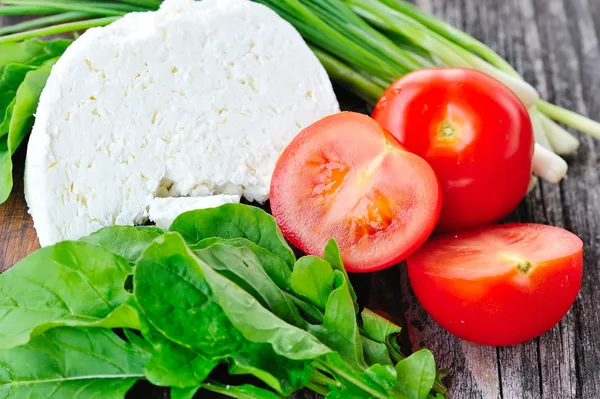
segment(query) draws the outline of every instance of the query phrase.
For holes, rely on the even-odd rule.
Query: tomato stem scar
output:
[[[439,126],[438,131],[438,137],[442,139],[452,139],[456,137],[456,125],[450,121],[446,120]]]

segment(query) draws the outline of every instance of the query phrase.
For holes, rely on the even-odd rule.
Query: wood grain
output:
[[[568,177],[558,185],[540,184],[509,219],[516,221],[528,221],[551,224],[567,228],[580,236],[585,244],[585,270],[582,290],[570,312],[555,328],[541,337],[521,345],[503,348],[483,347],[462,342],[437,326],[422,309],[413,294],[403,265],[367,276],[363,275],[352,278],[365,305],[385,311],[404,327],[403,345],[407,351],[427,347],[433,351],[440,367],[452,369],[446,381],[452,399],[508,399],[537,398],[576,399],[600,398],[600,229],[600,192],[599,157],[600,143],[588,137],[580,136],[582,144],[577,156],[571,159]],[[600,121],[600,0],[416,0],[417,4],[481,39],[512,63],[519,72],[540,91],[542,97]],[[23,149],[15,159],[15,190],[9,201],[0,206],[0,272],[39,247],[31,221],[26,211],[22,191]],[[166,390],[156,389],[141,384],[128,396],[132,398],[164,399],[168,397]],[[340,91],[339,96],[345,109],[368,112],[363,103]],[[294,397],[298,399],[315,399],[312,393],[298,393]],[[201,395],[207,399],[215,396]]]

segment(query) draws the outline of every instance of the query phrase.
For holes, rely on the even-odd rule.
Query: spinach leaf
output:
[[[24,80],[28,72],[34,70],[35,67],[23,64],[7,64],[5,67],[0,78],[0,115],[6,115],[6,110],[10,103],[15,99],[16,93],[19,87]]]
[[[385,318],[366,308],[361,312],[362,326],[361,330],[363,335],[379,343],[387,343],[389,337],[399,334],[401,332],[401,328]]]
[[[298,260],[294,266],[291,278],[291,284],[295,293],[306,299],[312,304],[323,311],[327,304],[328,299],[331,293],[334,280],[334,272],[329,263],[322,259],[314,256],[304,256]]]
[[[54,327],[63,326],[87,326],[140,328],[136,310],[127,303],[131,297],[122,286],[131,270],[130,266],[121,258],[97,246],[85,243],[65,241],[54,246],[42,248],[18,263],[12,268],[0,275],[0,348],[9,348],[25,344],[34,336]]]
[[[331,353],[325,357],[325,361],[319,363],[318,366],[320,370],[332,375],[342,384],[337,387],[332,387],[331,393],[327,395],[327,399],[349,399],[393,398],[397,397],[390,388],[389,374],[393,375],[393,369],[389,366],[380,366],[387,368],[387,372],[379,367],[375,368],[371,368],[364,371],[342,360],[338,353]]]
[[[344,267],[340,251],[336,242],[332,237],[328,242],[325,248],[323,259],[329,263],[334,270],[338,270],[344,274],[345,279],[349,281],[348,275]],[[358,308],[357,297],[356,293],[352,285],[348,283],[348,287],[353,300],[355,304],[356,311],[358,312]]]
[[[151,330],[144,333],[145,337],[152,342],[152,347],[151,356],[144,370],[146,378],[153,384],[158,386],[184,388],[196,387],[203,382],[214,368],[218,365],[217,361],[210,360],[205,357],[194,352],[187,348],[170,341],[161,334],[156,331]]]
[[[141,229],[129,226],[111,226],[99,230],[86,237],[81,238],[80,241],[98,245],[113,253],[121,256],[127,261],[131,263],[135,262],[154,239],[164,233],[159,229]]]
[[[228,239],[245,238],[266,249],[283,259],[291,270],[295,261],[295,255],[284,239],[282,234],[273,217],[261,209],[256,207],[240,204],[226,204],[219,207],[192,211],[184,213],[176,218],[169,230],[179,232],[189,245],[194,245],[207,238],[218,237]]]
[[[293,303],[268,276],[258,259],[252,250],[246,247],[235,247],[228,245],[227,241],[221,241],[203,249],[194,251],[195,255],[206,263],[212,268],[248,292],[266,308],[283,320],[293,325],[304,328],[306,323],[301,317],[297,309]]]
[[[0,137],[9,134],[10,124],[16,101],[16,98],[13,98],[6,108],[4,115],[0,114]]]
[[[392,365],[393,363],[390,357],[388,349],[386,345],[372,340],[366,337],[362,336],[361,339],[365,361],[370,365],[380,364],[383,365]]]
[[[313,305],[293,295],[286,292],[286,296],[294,303],[306,321],[312,324],[323,324],[323,313],[317,308]]]
[[[320,340],[338,353],[346,360],[361,367],[366,367],[361,339],[352,298],[348,288],[348,281],[340,271],[336,270],[334,273],[334,286],[335,288],[329,297],[324,316],[323,329],[318,329],[314,332]]]
[[[178,388],[172,387],[170,391],[170,398],[173,399],[193,399],[195,395],[198,391],[200,389],[199,387],[185,388]]]
[[[0,76],[7,64],[25,64],[35,66],[41,65],[44,62],[49,59],[58,57],[62,55],[66,49],[72,42],[72,40],[60,39],[50,41],[28,40],[16,43],[4,43],[0,44]]]
[[[253,297],[234,283],[219,274],[203,262],[197,263],[212,291],[215,299],[236,329],[249,341],[257,343],[267,343],[271,345],[276,353],[287,358],[297,360],[313,359],[332,351],[313,336],[305,331],[286,323],[265,308]]]
[[[237,285],[221,275],[195,256],[178,233],[167,233],[154,241],[138,260],[134,274],[135,288],[134,292],[143,312],[152,326],[170,340],[210,359],[229,361],[231,373],[249,373],[259,378],[283,394],[288,394],[304,385],[312,359],[330,351],[313,336],[286,323],[260,305],[258,301]]]
[[[31,129],[33,122],[33,116],[37,108],[40,96],[51,70],[52,66],[57,59],[46,60],[42,66],[37,69],[33,66],[18,64],[9,64],[4,68],[0,82],[0,115],[4,115],[4,119],[0,124],[0,136],[9,135],[5,138],[0,138],[0,186],[0,203],[6,202],[13,188],[12,169],[12,156]]]
[[[41,93],[45,86],[53,65],[57,59],[52,59],[39,68],[28,72],[16,91],[14,106],[10,122],[9,135],[9,147],[12,154],[14,153],[30,130],[33,124],[33,117],[37,109]]]
[[[293,360],[275,353],[271,345],[263,344],[249,344],[242,350],[236,353],[232,354],[232,361],[230,361],[229,372],[232,375],[252,375],[261,380],[276,391],[286,395],[290,394],[306,385],[311,375],[312,361],[308,360]]]
[[[410,399],[426,399],[433,386],[436,376],[436,367],[434,357],[430,351],[423,349],[400,361],[396,366],[397,376],[396,387],[399,392],[405,395]]]
[[[7,200],[9,196],[12,189],[13,184],[12,173],[12,155],[8,148],[8,138],[8,136],[0,137],[0,205]]]
[[[225,239],[219,237],[205,238],[197,244],[190,247],[193,249],[202,249],[217,243],[225,243],[231,246],[238,247],[245,247],[251,250],[258,259],[264,270],[278,287],[288,292],[292,292],[291,283],[291,271],[289,267],[281,257],[245,238]]]
[[[110,330],[98,328],[88,329],[56,328],[37,336],[26,345],[16,348],[0,351],[0,397],[9,399],[34,398],[60,399],[65,398],[98,398],[115,399],[124,398],[125,394],[137,380],[143,376],[143,369],[148,355],[122,340]]]
[[[177,233],[167,233],[155,239],[137,261],[134,276],[134,294],[143,313],[152,327],[160,332],[170,340],[205,356],[210,359],[226,358],[232,353],[238,351],[243,344],[243,338],[233,327],[219,305],[213,299],[213,294],[198,266],[199,262]]]
[[[365,377],[369,380],[390,391],[392,391],[395,387],[396,382],[397,378],[397,373],[393,366],[389,365],[375,364],[367,369],[365,372]]]
[[[267,390],[251,385],[225,385],[214,382],[203,384],[202,388],[209,391],[240,399],[281,399],[281,397]]]

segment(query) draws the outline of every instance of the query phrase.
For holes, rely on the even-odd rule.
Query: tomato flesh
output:
[[[374,109],[373,118],[396,137],[406,149],[423,157],[435,170],[442,188],[443,204],[437,231],[450,231],[480,226],[499,221],[516,208],[526,193],[531,174],[534,143],[532,126],[527,110],[520,100],[505,86],[481,72],[465,69],[446,69],[441,68],[420,70],[405,75],[388,88]]]
[[[367,272],[381,269],[400,262],[426,240],[435,226],[441,206],[439,187],[433,170],[423,159],[406,151],[395,139],[368,116],[349,112],[344,112],[323,119],[303,130],[286,149],[278,160],[273,176],[271,188],[271,210],[287,239],[306,253],[321,256],[329,239],[334,238],[338,243],[346,269],[352,272]]]
[[[558,323],[573,303],[581,286],[583,257],[582,242],[577,236],[561,228],[535,224],[506,224],[434,237],[407,259],[409,277],[413,290],[423,307],[437,323],[450,332],[462,339],[482,345],[509,345],[523,342],[542,334]]]

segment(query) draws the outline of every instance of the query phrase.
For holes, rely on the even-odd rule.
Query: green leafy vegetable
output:
[[[136,311],[127,304],[130,296],[123,287],[125,280],[131,269],[121,258],[99,247],[85,243],[65,241],[54,246],[41,249],[23,260],[0,276],[0,348],[10,348],[27,343],[31,337],[57,326],[90,326],[139,328],[139,322]]]
[[[98,245],[113,253],[121,256],[128,262],[133,263],[139,258],[142,253],[152,242],[155,238],[164,233],[162,230],[155,228],[143,228],[127,226],[113,226],[104,228],[88,236],[81,238],[80,241]]]
[[[40,96],[43,89],[50,74],[52,66],[57,59],[51,59],[45,63],[39,68],[28,72],[16,91],[16,95],[14,99],[14,105],[10,121],[9,134],[8,138],[10,151],[13,154],[20,145],[32,126],[33,116],[37,108]],[[10,69],[7,67],[6,72]]]
[[[239,399],[281,399],[281,397],[267,390],[250,385],[241,385],[237,386],[225,385],[213,382],[205,384],[201,387],[207,390],[213,392]]]
[[[270,278],[263,268],[254,251],[246,247],[233,247],[225,241],[221,241],[203,249],[194,251],[196,256],[207,263],[212,268],[248,292],[266,308],[283,320],[296,326],[302,327],[305,323],[294,304],[285,294]],[[282,268],[287,268],[285,264],[281,264]]]
[[[426,399],[434,384],[436,376],[436,368],[434,358],[430,351],[424,349],[414,353],[408,357],[402,360],[396,365],[397,377],[396,388],[410,399]]]
[[[180,233],[189,245],[197,245],[202,239],[217,237],[227,239],[244,238],[268,250],[283,259],[291,270],[295,262],[294,253],[286,242],[273,217],[259,208],[241,204],[226,204],[216,208],[204,209],[184,213],[175,219],[169,230]]]
[[[296,293],[305,298],[313,305],[324,311],[333,288],[334,276],[334,271],[328,262],[320,258],[312,256],[306,256],[299,259],[295,264],[291,279],[292,288]]]
[[[214,368],[218,365],[217,361],[210,360],[205,357],[194,352],[187,348],[170,341],[161,334],[155,331],[148,331],[144,334],[145,338],[152,342],[151,356],[145,368],[145,377],[153,384],[159,386],[182,388],[196,387],[203,382]]]
[[[348,286],[348,281],[342,273],[336,270],[335,272],[334,283],[335,288],[328,299],[323,322],[324,331],[316,335],[331,348],[339,352],[342,357],[361,367],[366,367],[364,359],[363,350],[352,299]]]
[[[122,398],[137,379],[144,378],[155,385],[169,387],[174,398],[191,398],[199,388],[238,398],[271,399],[285,397],[304,387],[331,398],[386,399],[399,398],[418,399],[434,391],[443,392],[431,353],[422,351],[396,363],[402,358],[395,340],[400,328],[367,310],[357,313],[351,287],[335,245],[330,243],[327,255],[334,267],[325,260],[310,256],[300,259],[291,270],[287,262],[273,250],[285,256],[289,247],[279,239],[277,228],[262,210],[240,206],[231,208],[233,221],[226,229],[189,224],[184,228],[194,240],[212,229],[230,237],[232,224],[243,226],[245,238],[204,237],[190,247],[181,234],[148,227],[114,227],[103,229],[77,242],[66,241],[37,251],[0,276],[0,397],[12,398],[33,397]],[[220,365],[230,373],[261,381],[261,386],[248,385],[228,386],[214,380],[212,371]],[[227,225],[222,209],[215,208],[204,212],[195,222],[216,220]],[[110,328],[121,329],[126,340],[119,338]]]
[[[235,247],[245,247],[253,252],[260,262],[264,270],[277,286],[286,291],[291,292],[291,271],[284,259],[265,248],[260,246],[249,240],[244,238],[226,239],[219,237],[205,238],[196,245],[190,247],[194,249],[202,249],[217,243],[223,243]]]
[[[334,270],[337,270],[344,274],[344,278],[349,281],[348,275],[343,265],[343,262],[339,248],[335,240],[334,239],[330,239],[327,244],[324,251],[324,260],[328,262]],[[355,307],[358,312],[357,296],[351,284],[347,287],[349,288],[352,298],[355,303]]]
[[[138,379],[143,377],[144,366],[148,355],[122,340],[110,330],[98,328],[90,329],[56,328],[39,335],[26,345],[16,348],[0,351],[0,397],[8,399],[34,398],[59,399],[67,398],[90,399],[100,397],[110,399],[124,398],[126,393]]]
[[[389,351],[386,345],[382,343],[374,341],[368,338],[363,336],[361,339],[361,341],[366,362],[370,365],[380,364],[385,365],[392,365],[393,363],[390,357]]]

